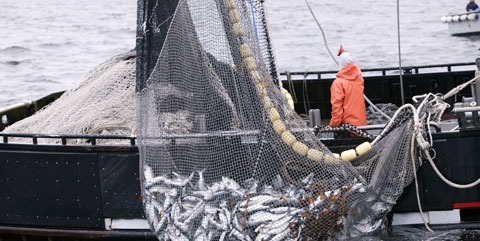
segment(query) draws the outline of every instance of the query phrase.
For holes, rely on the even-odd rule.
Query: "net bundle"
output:
[[[125,53],[115,56],[99,65],[88,73],[84,80],[78,86],[67,91],[58,99],[29,117],[14,123],[5,129],[4,133],[62,134],[83,135],[132,135],[136,127],[135,94],[135,51]],[[62,140],[45,138],[38,141],[42,143],[58,143]],[[10,142],[32,142],[26,138],[11,138]],[[89,139],[68,139],[73,143],[83,143]],[[119,142],[115,140],[99,140],[105,144]]]
[[[220,0],[192,1],[179,1],[164,44],[155,66],[143,89],[138,92],[137,103],[138,141],[141,161],[143,202],[146,216],[152,229],[160,240],[323,240],[374,232],[382,227],[382,221],[413,177],[415,167],[421,163],[413,141],[421,137],[427,115],[419,115],[414,108],[400,108],[397,115],[374,143],[365,143],[340,155],[331,152],[290,106],[281,88],[276,85],[269,54],[268,34],[263,14],[262,1]]]

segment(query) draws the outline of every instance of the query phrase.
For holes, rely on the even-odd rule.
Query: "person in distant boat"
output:
[[[466,10],[467,12],[476,11],[480,10],[478,5],[476,4],[474,0],[470,0],[466,7]]]
[[[339,71],[336,76],[336,78],[333,82],[330,89],[331,93],[331,103],[332,107],[331,118],[329,126],[338,126],[344,123],[347,123],[354,126],[362,126],[367,124],[365,101],[363,93],[364,89],[364,80],[360,69],[349,52],[345,51],[341,45],[338,52],[339,60]]]

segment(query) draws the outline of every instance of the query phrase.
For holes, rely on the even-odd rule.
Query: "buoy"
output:
[[[239,36],[243,36],[244,33],[242,25],[238,22],[233,24],[233,29],[234,35],[238,37]]]
[[[294,101],[292,99],[288,99],[287,102],[289,106],[293,109],[295,109],[294,106]]]
[[[441,22],[444,23],[448,22],[447,21],[447,20],[446,16],[442,16],[441,18]]]
[[[460,22],[460,18],[457,14],[456,16],[453,16],[452,19],[453,22]]]
[[[289,146],[292,146],[294,142],[296,142],[297,141],[295,136],[289,131],[285,131],[281,134],[281,138],[283,142]]]
[[[302,156],[306,156],[309,149],[308,146],[301,142],[297,141],[292,144],[292,146],[293,150],[298,154]]]
[[[362,155],[368,151],[372,148],[371,144],[369,142],[365,142],[361,144],[355,148],[355,150],[358,155]]]
[[[229,11],[229,18],[232,24],[239,23],[240,21],[240,14],[237,9],[233,9]]]
[[[263,100],[264,108],[265,109],[267,110],[273,107],[273,105],[269,97],[268,96],[264,96],[262,102]]]
[[[315,149],[309,149],[307,152],[307,158],[314,161],[319,162],[322,160],[324,155],[323,152],[320,151]]]
[[[252,57],[247,57],[243,59],[244,66],[245,66],[248,71],[252,71],[257,69],[257,65],[255,59]]]
[[[477,15],[479,14],[473,13],[467,15],[467,19],[471,21],[476,20],[477,20],[479,16]]]
[[[266,90],[261,83],[258,83],[254,86],[256,86],[257,94],[259,96],[267,96],[267,94]]]
[[[228,10],[234,9],[236,8],[235,1],[236,0],[225,0],[225,3]]]
[[[244,43],[240,45],[240,50],[241,56],[242,58],[251,57],[253,56],[251,49],[249,45]]]
[[[272,108],[269,111],[269,117],[272,123],[277,120],[280,120],[281,118],[279,112],[276,110],[278,109]]]
[[[286,131],[286,127],[282,120],[277,120],[272,123],[274,131],[279,135],[280,135],[284,132]]]
[[[332,153],[334,154],[329,155],[331,154],[324,155],[324,159],[326,163],[331,164],[337,164],[338,162],[338,158],[339,160],[340,155],[336,153]]]
[[[262,80],[262,78],[260,74],[257,70],[252,70],[254,71],[250,71],[250,76],[254,82],[255,84],[259,84]]]
[[[463,14],[465,15],[460,15],[460,21],[467,21],[468,20],[467,15]]]
[[[446,18],[446,22],[452,22],[452,16],[447,16]]]
[[[340,156],[342,160],[347,161],[353,160],[353,159],[357,157],[357,153],[352,149],[348,149],[350,150],[343,151]]]

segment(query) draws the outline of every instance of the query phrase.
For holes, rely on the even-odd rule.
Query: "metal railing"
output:
[[[89,134],[83,135],[77,134],[65,135],[43,134],[34,134],[12,133],[0,133],[1,140],[0,144],[10,144],[9,140],[12,138],[17,138],[30,139],[32,142],[15,142],[15,144],[28,144],[39,145],[39,139],[56,139],[60,140],[59,144],[63,146],[70,145],[79,145],[77,144],[68,144],[68,140],[80,139],[85,141],[85,145],[90,146],[112,146],[108,144],[98,144],[100,140],[121,140],[128,141],[129,146],[136,146],[136,136],[111,135],[93,135]],[[47,144],[52,144],[51,142]]]
[[[452,72],[453,67],[459,67],[472,66],[472,70],[476,70],[476,64],[473,62],[466,63],[440,64],[434,65],[412,66],[401,67],[404,75],[411,74],[429,73]],[[330,76],[335,75],[339,70],[332,70],[330,71],[314,71],[296,72],[292,72],[286,71],[280,74],[282,80],[304,80],[305,78],[310,79],[314,79],[314,77],[308,77],[311,76],[316,76],[316,79],[321,80],[324,75]],[[390,67],[388,68],[372,68],[362,69],[362,74],[366,76],[380,76],[399,75],[399,67]],[[292,76],[302,76],[302,79],[293,79]],[[434,70],[436,71],[426,72],[429,70]]]

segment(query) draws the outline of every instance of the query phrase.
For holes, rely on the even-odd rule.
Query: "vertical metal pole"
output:
[[[402,105],[406,104],[405,103],[404,96],[403,79],[402,76],[403,74],[401,60],[401,51],[400,32],[400,13],[399,0],[397,0],[397,27],[398,43],[398,47],[399,65],[399,71],[400,83],[401,95]]]

